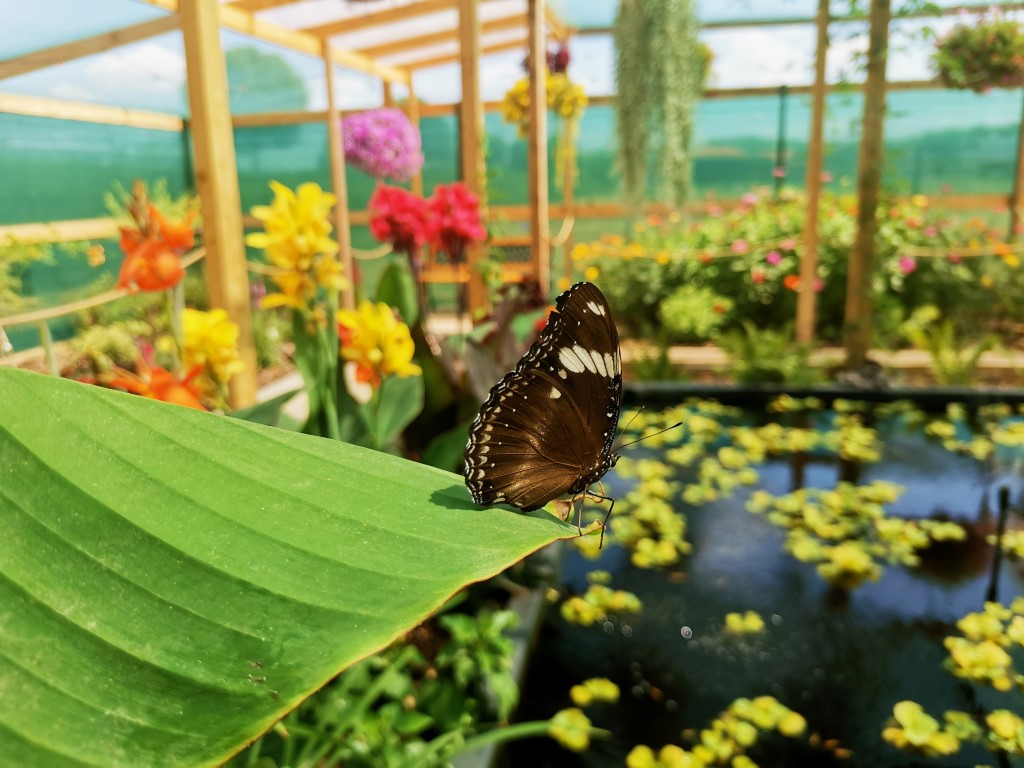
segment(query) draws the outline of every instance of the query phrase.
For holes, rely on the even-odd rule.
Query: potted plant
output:
[[[960,23],[937,41],[932,61],[940,81],[949,88],[970,89],[982,94],[993,88],[1015,88],[1024,85],[1024,26],[1018,21],[994,13],[972,24]]]

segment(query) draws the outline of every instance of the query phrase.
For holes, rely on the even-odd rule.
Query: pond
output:
[[[898,701],[912,698],[938,719],[946,709],[973,710],[973,689],[943,669],[943,637],[956,633],[955,622],[970,611],[981,611],[990,582],[994,552],[984,537],[995,530],[998,488],[1009,487],[1011,506],[1021,503],[1021,450],[999,447],[985,462],[949,450],[898,415],[874,423],[884,447],[878,462],[855,465],[818,450],[804,461],[793,455],[777,456],[757,465],[758,482],[696,507],[677,500],[673,504],[686,518],[686,534],[693,551],[667,569],[634,568],[627,549],[607,545],[596,562],[567,546],[560,586],[571,595],[586,592],[590,571],[610,571],[612,588],[634,592],[644,602],[641,614],[609,617],[588,627],[568,623],[554,606],[548,610],[529,668],[518,719],[544,718],[568,704],[570,687],[591,677],[607,677],[621,688],[620,702],[587,709],[595,725],[613,731],[611,739],[593,741],[586,753],[570,753],[551,741],[534,740],[511,745],[504,756],[506,766],[622,766],[635,744],[693,746],[694,737],[738,697],[772,696],[805,717],[809,727],[801,738],[766,737],[748,753],[759,765],[834,765],[861,766],[998,764],[990,753],[970,744],[948,760],[915,758],[887,744],[880,736]],[[907,519],[949,519],[967,527],[966,541],[937,543],[924,552],[920,567],[886,566],[880,579],[848,592],[832,588],[814,568],[783,549],[786,532],[745,508],[757,488],[777,495],[789,493],[801,476],[806,487],[833,488],[841,477],[861,484],[882,480],[906,486],[902,497],[885,508],[889,515]],[[755,610],[766,622],[762,632],[737,637],[723,631],[726,613]],[[997,596],[1005,605],[1024,591],[1020,561],[1003,561]],[[1022,696],[978,690],[981,706],[1023,709]],[[632,458],[655,458],[668,463],[672,442],[660,447],[642,443],[626,450]],[[637,481],[612,472],[604,484],[610,494],[621,499]],[[674,478],[691,483],[697,474],[693,466],[676,471]],[[739,414],[738,421],[750,424],[765,419],[762,411]],[[834,417],[830,412],[809,417],[821,429]]]

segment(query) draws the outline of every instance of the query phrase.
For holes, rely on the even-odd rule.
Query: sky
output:
[[[185,63],[180,34],[172,33],[1,82],[0,91],[185,114]],[[788,25],[702,31],[701,38],[714,52],[710,87],[723,88],[809,84],[812,78],[814,34],[812,25]],[[8,22],[0,31],[0,58],[29,51],[40,33],[52,36],[43,45],[81,36],[162,15],[157,10],[131,0],[41,0],[7,16]],[[570,76],[594,96],[614,92],[614,52],[608,35],[579,35],[571,44]],[[895,22],[888,75],[891,80],[929,79],[932,75],[928,63],[931,43],[916,36],[923,22]],[[221,35],[226,49],[251,46],[281,54],[306,83],[309,109],[324,109],[326,102],[324,73],[321,61],[271,46],[227,30]],[[802,0],[699,0],[698,5],[703,18],[757,17],[806,14],[815,3]],[[861,24],[833,24],[828,64],[828,80],[860,79],[853,61],[866,48],[866,30]],[[509,51],[484,58],[481,81],[484,99],[497,100],[522,74],[523,51]],[[415,85],[421,101],[450,104],[459,100],[458,66],[446,65],[417,73]],[[344,108],[379,106],[383,98],[379,81],[351,72],[340,72],[338,97]],[[614,0],[555,0],[576,23],[606,23]],[[273,20],[284,25],[309,23],[311,8],[337,0],[308,0],[293,7],[273,11]],[[949,17],[930,21],[939,35],[958,21]],[[483,6],[489,9],[523,0],[496,0]],[[261,86],[273,92],[274,82]]]

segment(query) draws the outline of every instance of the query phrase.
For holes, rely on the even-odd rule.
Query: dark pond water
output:
[[[997,764],[990,753],[969,746],[947,761],[915,759],[884,743],[880,734],[897,701],[913,698],[938,718],[945,709],[972,710],[968,689],[940,666],[946,655],[942,640],[966,612],[981,610],[990,578],[992,554],[983,537],[995,528],[996,488],[1008,485],[1013,506],[1022,504],[1021,462],[1010,455],[988,470],[978,461],[953,454],[892,422],[880,429],[885,445],[883,461],[863,467],[858,482],[882,479],[907,486],[903,496],[887,510],[900,517],[946,517],[971,526],[972,538],[966,544],[946,544],[928,554],[922,568],[887,567],[881,579],[857,589],[846,599],[832,591],[811,565],[799,562],[783,550],[783,532],[743,509],[752,489],[742,489],[727,499],[695,508],[678,503],[687,516],[692,553],[671,570],[640,570],[631,566],[625,550],[611,546],[596,563],[585,560],[568,547],[561,578],[570,592],[585,592],[588,572],[597,568],[613,573],[612,587],[636,592],[645,604],[642,615],[585,628],[565,623],[556,608],[549,608],[528,673],[518,719],[545,718],[570,704],[568,688],[592,676],[608,677],[621,687],[620,704],[587,710],[595,725],[613,730],[613,739],[594,742],[588,752],[578,756],[545,739],[522,742],[505,751],[506,766],[621,766],[634,744],[692,746],[680,732],[705,727],[737,697],[769,694],[806,717],[810,730],[853,751],[853,757],[839,761],[826,748],[809,746],[807,740],[772,738],[748,754],[762,766],[810,765],[881,766]],[[722,626],[726,612],[756,610],[768,623],[765,632],[746,638],[724,636]],[[777,494],[792,490],[793,469],[788,459],[761,464],[759,486]],[[1024,590],[1024,577],[1019,566],[1004,561],[997,596],[1005,604]],[[840,470],[834,461],[818,460],[805,467],[805,485],[832,488]],[[629,484],[611,474],[605,483],[613,495],[624,495]],[[1024,697],[1017,698],[1011,708],[1024,711]],[[658,455],[642,448],[634,457]]]

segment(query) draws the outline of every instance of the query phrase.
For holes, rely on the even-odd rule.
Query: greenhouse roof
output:
[[[408,82],[412,71],[421,100],[448,103],[459,100],[457,0],[224,0],[224,49],[253,48],[286,61],[289,81],[267,77],[256,86],[231,84],[233,112],[271,111],[297,75],[307,95],[305,103],[287,108],[322,109],[325,75],[319,54],[321,37],[329,38],[336,52],[335,61],[343,70],[337,94],[344,108],[359,108],[381,103],[382,78]],[[23,4],[0,28],[0,92],[186,115],[184,51],[174,12],[178,0],[45,0]],[[706,28],[701,37],[714,52],[712,85],[719,88],[809,84],[814,32],[810,22],[817,0],[696,0],[699,18]],[[613,52],[608,34],[619,0],[549,0],[548,29],[555,38],[576,30],[582,33],[574,42],[571,75],[593,95],[613,92]],[[485,99],[497,99],[523,72],[521,64],[526,47],[526,0],[481,0],[482,87]],[[907,52],[894,49],[889,77],[906,80],[929,78],[925,45],[920,45],[907,64]],[[852,32],[830,50],[830,80],[846,77],[845,67],[865,37],[862,32]],[[939,0],[938,6],[985,8],[992,4],[975,0],[964,3]],[[849,13],[849,0],[832,0],[833,16],[842,17]],[[1024,3],[1000,3],[1003,7],[1024,8]]]

